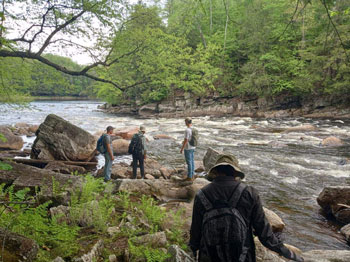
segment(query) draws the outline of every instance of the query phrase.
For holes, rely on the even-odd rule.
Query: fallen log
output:
[[[13,161],[13,162],[25,164],[37,167],[43,168],[48,164],[52,162],[59,162],[68,165],[82,166],[87,168],[88,169],[92,169],[97,166],[97,162],[87,162],[71,161],[47,160],[35,159],[15,158],[10,158],[0,157],[0,160],[5,161]]]

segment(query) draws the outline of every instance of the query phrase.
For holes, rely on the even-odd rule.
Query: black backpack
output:
[[[99,139],[98,138],[96,148],[98,152],[102,154],[106,153],[107,149],[106,151],[105,142],[105,138],[106,134],[102,134],[104,135],[101,135]]]
[[[249,228],[246,222],[236,207],[242,193],[247,187],[244,183],[239,183],[234,190],[228,201],[224,200],[216,200],[212,202],[201,189],[198,193],[198,196],[205,209],[202,224],[202,230],[201,247],[204,247],[202,255],[209,257],[211,261],[222,262],[232,261],[239,262],[244,262],[248,251],[248,248],[244,246],[249,232]]]
[[[141,135],[137,133],[138,134],[134,134],[129,145],[128,152],[130,154],[142,155],[142,150],[143,148],[142,143],[142,139]]]
[[[192,132],[191,139],[190,137],[189,144],[192,146],[197,146],[198,144],[198,139],[199,133],[198,135],[198,130],[194,128],[191,128]]]

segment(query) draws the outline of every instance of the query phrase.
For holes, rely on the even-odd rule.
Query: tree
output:
[[[98,81],[108,83],[119,89],[123,89],[119,84],[108,79],[99,77],[94,74],[92,69],[101,66],[110,66],[118,61],[118,59],[111,59],[110,55],[113,50],[112,37],[114,33],[125,17],[128,5],[121,0],[117,1],[113,0],[69,0],[65,1],[61,0],[50,1],[44,0],[3,0],[1,4],[2,9],[0,12],[0,57],[15,57],[36,60],[64,73],[74,76],[85,76]],[[94,58],[95,62],[78,70],[70,69],[61,64],[51,60],[49,57],[45,57],[44,53],[57,47],[74,52],[83,52],[88,53]],[[94,43],[90,42],[95,39]]]

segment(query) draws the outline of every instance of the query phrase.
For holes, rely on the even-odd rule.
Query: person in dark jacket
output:
[[[190,240],[189,245],[196,258],[199,250],[199,256],[198,261],[205,262],[255,262],[256,260],[254,239],[253,234],[257,236],[262,244],[269,249],[288,259],[294,260],[300,262],[304,259],[287,248],[283,243],[272,231],[272,229],[264,213],[262,204],[257,190],[252,187],[247,185],[240,195],[236,208],[244,219],[248,226],[249,230],[247,238],[244,245],[246,252],[245,258],[235,260],[222,258],[227,256],[217,253],[221,251],[208,252],[205,247],[202,237],[202,228],[203,217],[206,209],[201,201],[200,192],[195,195],[191,227],[190,232]],[[238,187],[245,175],[239,168],[237,160],[230,155],[221,154],[213,161],[214,165],[208,172],[208,179],[213,182],[201,189],[203,194],[213,201],[228,200],[233,193],[232,192]]]
[[[141,177],[143,179],[145,178],[144,163],[146,159],[147,150],[146,143],[146,139],[144,135],[146,133],[146,129],[144,126],[140,126],[139,132],[133,136],[132,140],[137,140],[136,144],[135,149],[132,153],[133,162],[133,179],[137,179],[137,168],[139,162]]]

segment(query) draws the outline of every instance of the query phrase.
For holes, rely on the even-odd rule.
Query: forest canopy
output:
[[[284,95],[292,96],[329,95],[340,95],[349,94],[350,88],[350,9],[349,0],[187,0],[149,1],[132,5],[122,1],[95,0],[73,1],[23,1],[3,0],[0,15],[0,68],[2,85],[18,92],[39,95],[93,94],[112,104],[136,102],[146,103],[159,101],[174,96],[178,90],[189,92],[197,96],[207,96],[215,93],[221,96],[253,96],[260,97]],[[56,48],[90,53],[95,62],[82,66],[60,57],[47,54]],[[20,3],[27,5],[26,15],[13,8]],[[26,16],[30,18],[22,30],[15,28]],[[12,38],[14,30],[18,33],[18,37]]]

